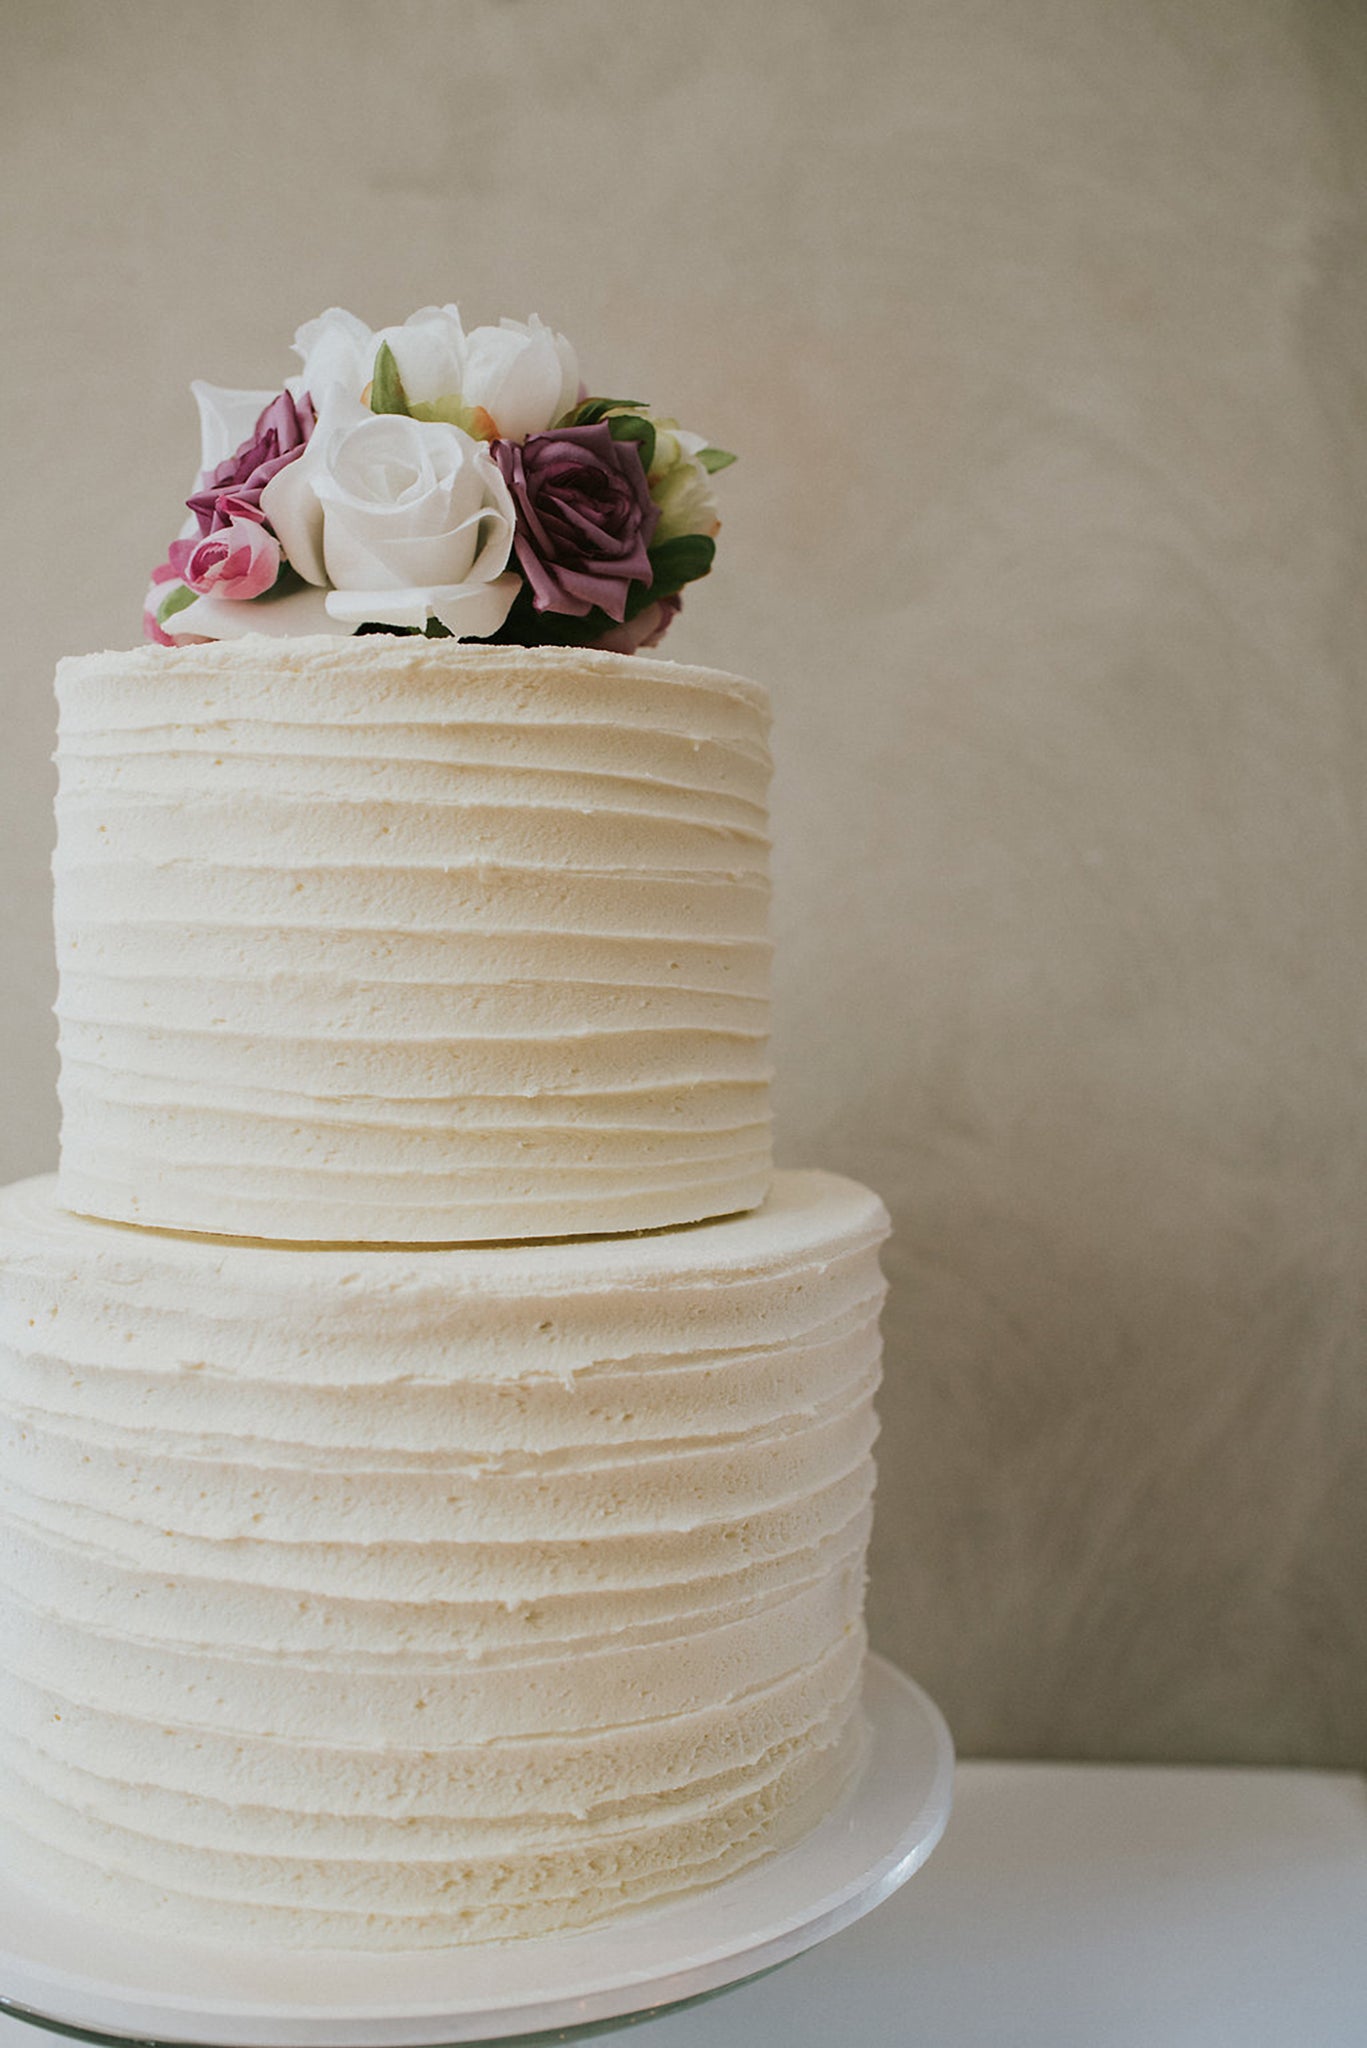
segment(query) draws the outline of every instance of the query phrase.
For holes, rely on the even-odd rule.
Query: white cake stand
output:
[[[12,1873],[0,1875],[0,2011],[76,2038],[140,2044],[208,2044],[208,2048],[449,2048],[449,2044],[582,2039],[734,1985],[785,1962],[872,1910],[922,1865],[945,1831],[950,1806],[954,1748],[943,1718],[925,1693],[883,1659],[868,1659],[863,1700],[872,1738],[859,1777],[835,1810],[796,1847],[714,1888],[574,1935],[402,1954],[292,1953],[143,1938],[27,1892]]]

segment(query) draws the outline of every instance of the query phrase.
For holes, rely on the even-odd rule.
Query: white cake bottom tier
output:
[[[308,1242],[459,1242],[609,1232],[695,1221],[756,1206],[770,1175],[767,697],[741,679],[639,656],[378,638],[284,640],[253,635],[209,646],[84,656],[60,664],[56,892],[64,1204],[93,1216],[203,1233]]]
[[[784,1172],[755,1214],[656,1235],[584,1243],[374,1250],[219,1244],[75,1218],[58,1207],[53,1180],[27,1182],[0,1194],[0,1851],[35,1880],[118,1918],[152,1914],[169,1930],[299,1945],[409,1947],[563,1930],[721,1878],[791,1840],[829,1808],[855,1763],[885,1213],[874,1195],[832,1175]]]

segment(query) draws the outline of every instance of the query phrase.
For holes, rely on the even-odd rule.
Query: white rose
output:
[[[346,310],[334,307],[296,331],[294,346],[303,363],[303,370],[290,384],[296,395],[306,391],[318,402],[334,386],[359,399],[372,379],[379,347],[386,342],[393,353],[407,398],[413,403],[429,403],[461,392],[466,342],[457,307],[449,306],[421,308],[402,324],[373,331]]]
[[[577,401],[579,385],[577,356],[568,340],[533,316],[527,323],[504,318],[499,325],[474,328],[466,339],[463,379],[458,392],[465,404],[488,412],[501,438],[521,442],[527,435],[547,428]]]
[[[534,316],[526,323],[508,319],[465,335],[456,306],[422,308],[401,325],[372,330],[345,309],[332,308],[297,331],[294,347],[304,366],[289,387],[297,397],[307,390],[317,402],[334,386],[359,399],[371,381],[379,347],[387,342],[394,356],[407,400],[414,405],[432,405],[446,399],[486,411],[500,436],[517,441],[550,425],[575,403],[580,385],[577,358],[569,341]]]
[[[715,536],[721,526],[710,475],[696,456],[707,444],[702,436],[657,423],[656,449],[650,477],[651,495],[661,514],[653,538],[656,544],[684,534]]]
[[[487,449],[454,425],[388,414],[374,415],[336,390],[326,401],[307,449],[266,486],[261,505],[296,572],[315,585],[329,585],[324,605],[330,619],[345,624],[377,623],[421,629],[434,616],[457,637],[487,637],[502,625],[519,586],[519,576],[506,570],[516,517],[511,493]]]

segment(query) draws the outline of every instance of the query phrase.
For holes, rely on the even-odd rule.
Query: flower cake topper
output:
[[[735,459],[635,401],[587,396],[572,345],[536,318],[465,331],[455,306],[424,308],[401,325],[375,331],[337,307],[299,329],[294,344],[304,367],[278,394],[193,384],[202,430],[201,475],[187,503],[190,518],[151,581],[143,616],[148,638],[181,645],[245,634],[404,632],[525,644],[578,644],[631,652],[657,643],[680,607],[683,586],[709,572],[719,525],[710,477]]]

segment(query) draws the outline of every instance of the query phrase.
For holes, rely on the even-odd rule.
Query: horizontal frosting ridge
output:
[[[768,1186],[767,701],[758,687],[707,670],[578,650],[496,649],[430,641],[397,649],[354,640],[259,644],[250,636],[229,646],[83,657],[61,664],[56,889],[64,1199],[81,1212],[182,1231],[295,1240],[454,1242],[652,1228],[753,1208]],[[682,1127],[726,1130],[725,1101],[739,1083],[753,1090],[749,1116],[705,1152],[660,1142],[659,1126],[618,1120],[615,1145],[585,1152],[581,1133],[602,1123],[601,1099],[630,1091],[672,1092]],[[473,1155],[456,1140],[471,1101],[536,1101],[539,1149],[512,1128]],[[423,1102],[422,1162],[363,1107]]]
[[[623,1239],[375,1251],[217,1243],[84,1219],[63,1210],[51,1179],[0,1194],[0,1844],[68,1895],[188,1933],[230,1924],[278,1941],[393,1946],[559,1929],[717,1877],[780,1845],[829,1807],[855,1760],[884,1215],[874,1196],[828,1174],[780,1174],[763,1206],[729,1220]]]

